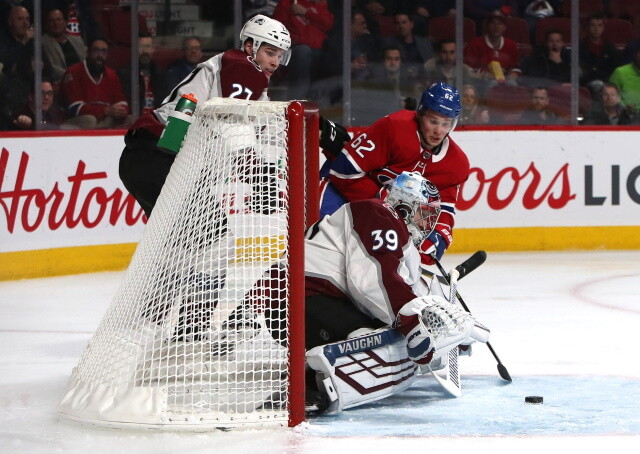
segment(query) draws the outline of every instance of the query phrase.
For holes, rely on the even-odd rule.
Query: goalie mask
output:
[[[416,245],[429,235],[436,225],[441,209],[439,191],[432,183],[417,172],[402,172],[391,184],[385,201],[391,205],[400,215],[406,223],[413,240]]]
[[[248,20],[243,27],[240,33],[240,49],[250,37],[253,41],[253,57],[255,58],[258,50],[262,44],[270,44],[280,49],[284,50],[280,63],[285,66],[288,64],[291,54],[290,48],[291,46],[291,37],[289,31],[281,22],[259,14]]]

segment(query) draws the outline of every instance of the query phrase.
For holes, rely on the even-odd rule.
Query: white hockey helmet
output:
[[[289,32],[285,26],[280,22],[264,15],[258,14],[247,21],[244,25],[240,33],[240,48],[242,49],[246,40],[249,38],[253,39],[254,53],[253,57],[255,58],[257,51],[263,43],[270,44],[285,51],[281,59],[281,64],[287,66],[291,55],[290,46],[291,48],[291,37]]]
[[[441,210],[439,190],[432,183],[417,172],[408,172],[404,171],[396,179],[391,182],[385,201],[395,209],[405,221],[412,236],[414,244],[418,244],[429,235],[436,225]]]

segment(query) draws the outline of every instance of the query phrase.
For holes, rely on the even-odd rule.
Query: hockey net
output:
[[[304,420],[304,340],[303,336],[304,230],[317,212],[318,111],[312,104],[222,99],[200,104],[122,283],[108,310],[71,376],[61,406],[61,415],[78,421],[117,427],[137,426],[175,430],[206,430],[222,427],[274,425],[294,425]],[[257,306],[247,295],[265,282],[261,277],[277,266],[279,273],[270,273],[281,282],[268,284],[282,291],[265,291],[269,300]],[[264,311],[264,304],[277,310]]]

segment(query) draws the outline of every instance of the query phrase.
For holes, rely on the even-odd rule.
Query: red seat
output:
[[[106,16],[106,20],[108,23],[108,30],[104,30],[107,34],[109,40],[115,44],[126,45],[131,45],[131,35],[130,31],[131,17],[131,11],[115,10],[106,10],[101,13]],[[139,32],[149,32],[146,20],[144,16],[138,13],[138,24]]]
[[[153,56],[153,60],[157,66],[161,69],[165,69],[174,61],[181,58],[183,54],[181,49],[175,48],[160,47],[155,50]]]
[[[434,17],[429,20],[429,37],[435,44],[444,39],[455,39],[456,28],[455,23],[455,18],[444,16],[440,17]],[[465,45],[476,36],[476,29],[475,22],[471,19],[467,18],[463,18],[463,41]]]
[[[548,88],[548,92],[550,101],[549,108],[559,117],[569,121],[571,116],[571,97],[572,87],[568,85],[556,85]],[[578,111],[581,115],[585,113],[591,108],[591,95],[589,90],[585,87],[579,87],[578,96]]]
[[[621,18],[626,19],[631,21],[640,16],[640,3],[636,0],[609,0],[609,12],[612,17],[617,18]]]
[[[569,18],[557,17],[551,17],[540,19],[536,22],[535,35],[535,45],[541,45],[546,43],[546,36],[551,31],[557,31],[562,33],[563,39],[567,46],[571,46],[571,21]]]
[[[529,25],[525,19],[514,17],[506,17],[506,28],[504,36],[516,42],[520,58],[531,56],[532,49],[530,35]]]
[[[604,35],[604,39],[612,42],[619,50],[624,49],[627,44],[635,38],[634,28],[631,22],[627,20],[618,18],[611,18],[606,20]]]
[[[382,38],[394,36],[396,33],[395,24],[395,20],[394,16],[386,16],[380,15],[377,19],[379,30],[380,35]]]
[[[522,86],[498,85],[489,89],[486,94],[486,104],[489,110],[492,123],[517,124],[522,113],[530,104],[530,90]]]
[[[596,13],[605,13],[604,0],[579,0],[579,18],[583,19],[591,14]],[[562,16],[567,17],[567,18],[571,16],[571,12],[573,0],[566,0],[562,2],[559,13]]]

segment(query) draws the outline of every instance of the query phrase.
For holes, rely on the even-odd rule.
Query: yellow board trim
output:
[[[488,252],[511,251],[532,251],[555,250],[640,249],[640,226],[599,226],[595,227],[539,227],[505,228],[455,229],[455,240],[449,251],[455,253],[470,253],[481,249]],[[0,280],[11,280],[106,271],[122,270],[127,267],[136,248],[136,243],[74,247],[0,253]],[[260,237],[253,239],[239,239],[236,243],[238,261],[246,261],[257,252],[265,260],[275,260],[284,250],[283,238],[274,237]]]

